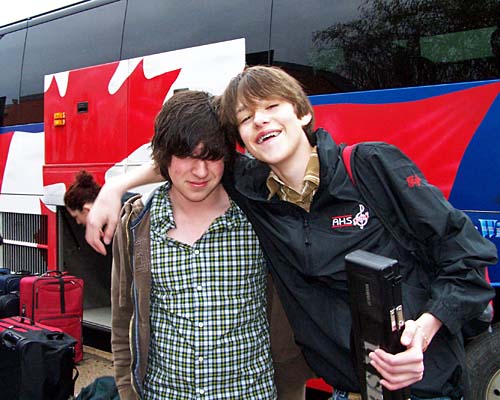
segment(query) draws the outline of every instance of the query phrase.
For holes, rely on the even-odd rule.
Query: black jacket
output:
[[[458,399],[461,395],[461,372],[464,367],[464,352],[460,329],[465,321],[480,314],[495,293],[484,278],[484,265],[496,263],[496,247],[479,234],[465,214],[453,208],[436,188],[428,184],[416,166],[397,149],[385,144],[366,146],[367,150],[357,149],[357,165],[374,163],[379,179],[391,190],[407,221],[428,246],[427,252],[432,259],[432,265],[422,265],[417,258],[399,245],[362,201],[359,192],[348,177],[337,146],[326,131],[320,129],[317,133],[318,154],[320,161],[320,185],[315,195],[309,213],[293,204],[279,200],[276,196],[269,201],[266,180],[269,173],[269,166],[244,156],[239,157],[234,166],[234,174],[227,174],[224,179],[226,190],[246,213],[259,237],[270,266],[272,276],[295,334],[296,340],[313,370],[335,388],[348,391],[359,391],[357,378],[350,349],[351,319],[344,261],[345,255],[353,250],[362,249],[399,260],[403,279],[404,310],[406,319],[415,319],[423,312],[430,312],[443,322],[444,326],[434,338],[425,355],[425,375],[422,381],[412,386],[413,393],[424,397],[443,395]],[[419,185],[406,179],[414,176],[420,177]]]

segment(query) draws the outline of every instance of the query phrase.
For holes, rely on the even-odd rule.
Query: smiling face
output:
[[[223,159],[217,160],[208,160],[196,158],[196,154],[201,152],[203,145],[199,145],[193,157],[182,157],[172,156],[168,170],[168,172],[172,186],[170,190],[171,195],[176,201],[191,202],[197,202],[209,201],[219,195],[223,188],[220,183],[224,170],[224,163]]]
[[[268,164],[272,167],[279,167],[294,161],[294,157],[303,154],[305,148],[309,153],[310,145],[303,128],[310,122],[312,117],[309,113],[300,118],[296,114],[294,107],[290,102],[278,98],[276,99],[258,100],[253,103],[251,108],[238,101],[236,113],[239,134],[246,148],[255,158]]]

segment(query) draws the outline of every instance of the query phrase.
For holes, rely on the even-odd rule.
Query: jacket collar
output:
[[[320,128],[316,132],[315,131],[318,149],[318,154],[320,162],[320,187],[322,186],[321,183],[325,184],[328,182],[332,181],[334,175],[337,169],[339,158],[339,146],[335,142],[331,136],[326,130]]]
[[[266,183],[270,170],[269,166],[247,155],[238,154],[235,161],[233,174],[226,174],[224,181],[226,187],[234,186],[239,193],[251,199],[266,201],[269,193]],[[328,132],[320,128],[315,132],[318,149],[318,154],[320,162],[320,188],[322,182],[329,182],[334,173],[339,159],[338,154],[339,149],[337,145],[333,140]]]

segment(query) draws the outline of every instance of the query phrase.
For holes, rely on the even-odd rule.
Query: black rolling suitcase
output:
[[[8,269],[0,269],[0,319],[13,316],[16,316],[20,314],[20,296],[19,292],[20,286],[20,280],[24,277],[33,275],[27,271],[16,272],[12,272]]]
[[[4,295],[16,291],[18,292],[20,289],[20,281],[23,277],[32,276],[31,272],[25,271],[15,272],[11,272],[8,270],[6,270],[10,272],[3,273],[0,268],[0,295]]]
[[[0,319],[0,398],[4,400],[67,400],[74,395],[74,385],[78,375],[74,376],[74,351],[76,340],[65,333],[43,325],[34,323],[25,318],[19,317]]]
[[[19,315],[20,311],[20,297],[18,291],[13,291],[15,292],[8,293],[0,296],[0,319],[3,318]]]

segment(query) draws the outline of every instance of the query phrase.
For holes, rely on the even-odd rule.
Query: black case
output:
[[[74,387],[78,374],[73,376],[75,370],[73,358],[76,340],[61,331],[51,331],[49,327],[34,323],[27,319],[19,317],[0,319],[0,399],[5,400],[67,400],[74,395]]]
[[[360,379],[361,395],[364,400],[403,400],[410,399],[410,392],[409,388],[393,391],[386,390],[380,383],[380,377],[375,369],[369,364],[370,360],[368,354],[377,348],[381,348],[386,351],[393,354],[401,352],[406,349],[400,342],[400,336],[404,329],[404,319],[402,305],[401,278],[397,260],[391,259],[362,250],[357,250],[345,256],[352,315],[352,340],[355,350],[357,370]]]
[[[19,315],[20,311],[20,299],[19,292],[11,292],[11,293],[0,295],[0,318],[4,318]]]
[[[8,294],[12,292],[19,291],[20,285],[20,281],[23,277],[32,276],[31,272],[26,271],[14,272],[11,273],[10,270],[6,270],[10,272],[4,273],[0,270],[0,295]]]

